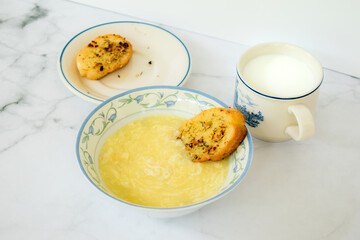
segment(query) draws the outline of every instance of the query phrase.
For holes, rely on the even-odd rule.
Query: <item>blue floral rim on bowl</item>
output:
[[[204,205],[220,198],[235,188],[243,178],[247,172],[251,162],[253,149],[251,136],[248,130],[247,136],[243,142],[238,148],[230,157],[231,162],[228,176],[224,184],[219,193],[210,198],[200,202],[184,206],[168,208],[146,207],[130,203],[117,198],[110,193],[102,182],[100,175],[97,171],[97,154],[101,145],[105,138],[112,133],[111,129],[116,130],[121,122],[130,121],[146,114],[152,114],[160,112],[165,112],[193,116],[202,111],[214,107],[229,107],[219,100],[205,93],[199,91],[181,87],[167,86],[153,86],[134,89],[115,96],[105,101],[96,107],[87,117],[81,127],[78,134],[76,144],[76,153],[81,170],[92,184],[107,195],[127,205],[139,208],[158,210],[178,210],[196,207],[200,205]]]

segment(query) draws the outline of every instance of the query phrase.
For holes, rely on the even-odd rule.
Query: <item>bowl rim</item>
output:
[[[178,83],[176,86],[182,86],[188,79],[192,64],[190,54],[188,49],[182,40],[176,35],[170,31],[160,26],[153,24],[145,22],[137,21],[111,21],[113,22],[108,22],[96,25],[88,28],[78,33],[69,40],[65,45],[61,51],[59,55],[57,64],[58,72],[60,77],[68,88],[74,93],[84,99],[96,103],[100,103],[106,101],[107,99],[105,100],[95,97],[85,92],[81,91],[73,85],[69,79],[71,76],[66,77],[63,67],[63,56],[68,47],[73,41],[84,33],[90,30],[101,27],[106,25],[115,24],[137,24],[148,25],[146,26],[157,28],[164,31],[174,37],[183,46],[187,56],[188,64],[186,72],[182,79]]]
[[[108,103],[118,98],[128,94],[144,90],[153,89],[174,89],[196,93],[213,100],[219,104],[224,107],[229,107],[224,103],[216,98],[210,95],[200,91],[183,87],[175,86],[164,86],[160,85],[156,86],[143,87],[132,89],[114,96],[106,100],[97,106],[91,112],[85,119],[82,124],[80,128],[77,136],[76,145],[76,149],[75,149],[78,162],[83,173],[90,182],[99,190],[108,196],[120,202],[132,207],[149,210],[168,211],[179,210],[183,210],[201,206],[212,202],[224,196],[232,190],[239,184],[246,174],[249,168],[252,161],[253,153],[253,145],[252,138],[248,129],[246,137],[248,138],[249,146],[249,159],[240,177],[228,188],[226,190],[219,193],[210,198],[203,200],[203,201],[188,205],[176,207],[163,208],[159,207],[150,207],[134,204],[117,198],[111,195],[104,191],[95,184],[89,177],[86,173],[80,159],[80,154],[79,147],[81,135],[86,125],[91,117],[101,108]]]

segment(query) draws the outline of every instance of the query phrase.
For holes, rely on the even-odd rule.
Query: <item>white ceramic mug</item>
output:
[[[319,61],[311,54],[307,51],[301,48],[290,44],[273,42],[260,44],[250,48],[242,54],[237,65],[237,73],[234,106],[244,114],[248,128],[253,136],[264,141],[277,142],[293,139],[298,141],[307,139],[312,137],[315,131],[314,116],[316,106],[320,87],[323,77],[323,70]]]

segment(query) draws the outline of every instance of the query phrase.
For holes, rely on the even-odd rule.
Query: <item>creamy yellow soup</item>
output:
[[[217,193],[223,184],[227,175],[229,167],[229,159],[215,162],[196,163],[192,162],[181,140],[176,139],[176,132],[178,127],[186,120],[174,115],[157,115],[142,118],[129,123],[118,130],[106,140],[100,151],[99,158],[99,168],[100,174],[107,188],[118,198],[128,202],[144,206],[153,207],[175,207],[187,205],[199,202]]]

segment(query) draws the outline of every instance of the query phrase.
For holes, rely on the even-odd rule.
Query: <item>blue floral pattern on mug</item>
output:
[[[260,110],[256,113],[247,109],[247,107],[252,108],[253,108],[257,106],[248,95],[244,94],[239,87],[239,81],[240,80],[236,79],[236,86],[235,91],[234,106],[240,111],[241,111],[246,119],[246,123],[251,127],[256,128],[260,123],[260,122],[264,121],[264,117],[261,112]],[[239,95],[238,93],[240,93],[240,97]],[[241,105],[239,104],[241,101]]]

